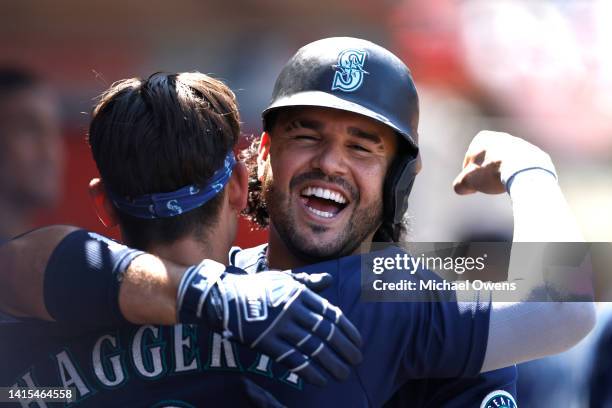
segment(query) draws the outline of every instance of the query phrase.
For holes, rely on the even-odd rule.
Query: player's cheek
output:
[[[373,167],[367,167],[362,169],[358,174],[356,187],[358,188],[361,199],[361,201],[366,201],[369,203],[375,200],[382,200],[384,186],[384,182],[386,174],[386,168],[379,166],[375,166]]]

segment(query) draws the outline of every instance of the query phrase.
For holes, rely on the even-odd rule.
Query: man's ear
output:
[[[258,149],[257,166],[257,176],[260,181],[263,181],[264,175],[265,175],[266,167],[269,156],[271,138],[268,132],[264,131],[261,136],[260,143]]]
[[[98,178],[93,178],[89,184],[89,192],[93,207],[100,221],[105,227],[110,228],[116,226],[118,223],[118,219],[115,208],[112,203],[108,198],[102,181]]]
[[[248,171],[245,164],[239,160],[234,166],[231,177],[228,183],[227,188],[228,199],[230,207],[238,212],[242,211],[247,206],[248,186]]]

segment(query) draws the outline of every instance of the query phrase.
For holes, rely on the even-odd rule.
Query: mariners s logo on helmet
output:
[[[479,408],[517,408],[516,402],[511,394],[505,391],[501,390],[497,390],[488,394],[483,400]]]
[[[340,90],[346,92],[352,92],[358,89],[362,85],[364,77],[368,72],[364,70],[367,54],[365,51],[353,49],[348,49],[341,52],[338,56],[338,63],[332,66],[335,71],[335,73],[332,84],[331,90]]]

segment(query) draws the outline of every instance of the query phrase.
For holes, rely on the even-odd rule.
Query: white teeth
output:
[[[334,201],[341,204],[346,204],[347,200],[341,193],[335,192],[331,190],[317,187],[307,187],[301,191],[301,195],[306,196],[313,196]]]
[[[308,206],[306,206],[307,209],[317,215],[326,218],[330,218],[334,216],[334,214],[327,212],[321,211]]]

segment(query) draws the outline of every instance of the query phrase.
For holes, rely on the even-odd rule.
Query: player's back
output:
[[[246,377],[239,375],[244,368],[238,360],[227,360],[232,357],[222,351],[224,345],[195,326],[186,325],[166,326],[141,326],[131,325],[103,330],[62,325],[34,320],[0,324],[0,359],[2,366],[0,373],[0,387],[73,387],[76,392],[76,402],[70,406],[97,407],[186,407],[217,406],[221,407],[252,406],[252,398],[260,398],[259,392]],[[46,402],[47,407],[61,406],[65,404]]]

